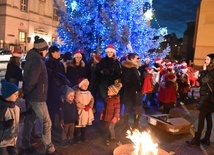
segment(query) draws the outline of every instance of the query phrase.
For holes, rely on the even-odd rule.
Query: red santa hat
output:
[[[78,85],[80,88],[83,84],[88,83],[89,85],[89,82],[87,78],[81,78],[79,79],[78,80]]]
[[[193,70],[193,72],[192,72],[194,77],[197,78],[198,78],[199,74],[199,70]]]
[[[166,69],[173,69],[173,67],[172,63],[168,63],[166,67],[168,68]]]
[[[170,74],[168,75],[167,75],[166,79],[173,82],[176,82],[176,78],[177,79],[175,75],[174,74]]]
[[[162,64],[160,63],[164,60],[161,58],[155,58],[155,63]]]
[[[102,59],[101,56],[95,56],[95,58],[98,62]]]
[[[116,54],[116,50],[114,46],[115,45],[110,44],[108,45],[107,46],[105,50],[106,52],[111,51],[115,52],[113,53]]]
[[[149,73],[151,74],[153,72],[153,68],[147,67],[144,69]]]
[[[80,51],[78,50],[74,52],[74,54],[73,58],[80,57],[82,57],[82,55]]]
[[[183,64],[180,69],[182,73],[186,74],[188,70],[187,66],[183,66]]]
[[[187,63],[184,61],[182,61],[181,64],[183,66],[187,66]]]
[[[22,53],[18,50],[14,50],[12,54],[12,56],[18,57],[22,57]]]

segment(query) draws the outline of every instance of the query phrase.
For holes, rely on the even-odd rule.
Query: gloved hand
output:
[[[114,118],[110,121],[115,124],[116,124],[118,120],[117,117],[112,117]]]
[[[92,107],[90,105],[86,105],[84,109],[86,111],[87,111]]]
[[[13,123],[14,123],[14,119],[11,119],[3,122],[3,126],[4,130],[6,130],[12,127]]]

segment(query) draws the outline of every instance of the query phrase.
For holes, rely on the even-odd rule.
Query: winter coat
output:
[[[23,76],[22,78],[22,69],[17,65],[12,63],[8,63],[7,66],[7,68],[5,76],[6,81],[10,82],[14,82],[10,80],[13,79],[15,79],[17,81],[16,83],[18,84],[19,81],[22,81]]]
[[[78,119],[78,113],[76,103],[74,100],[72,103],[69,103],[69,102],[65,100],[61,105],[60,112],[60,118],[61,118],[60,122],[63,124],[76,123]]]
[[[161,96],[158,96],[159,101],[163,102],[165,104],[172,104],[172,106],[176,103],[177,97],[177,91],[178,87],[177,82],[169,81],[171,80],[166,80],[165,82],[161,84],[162,90],[161,88],[162,93],[161,91]]]
[[[66,85],[66,83],[64,83],[65,73],[65,71],[63,63],[56,59],[52,58],[50,58],[45,62],[47,70],[48,76],[48,87],[47,100],[47,104],[49,107],[52,106],[58,109],[59,109],[59,105],[61,100],[61,96],[63,92],[63,85]]]
[[[48,79],[46,66],[42,56],[41,56],[37,50],[33,48],[27,53],[26,57],[26,61],[24,66],[23,83],[23,88],[24,98],[32,102],[42,102],[46,101],[47,97],[47,91]]]
[[[147,72],[144,78],[142,89],[142,94],[144,94],[151,93],[153,90],[153,86],[154,88],[153,83],[153,75],[148,73]]]
[[[107,57],[102,58],[100,62],[97,64],[96,69],[96,74],[98,77],[99,81],[98,81],[100,85],[105,84],[107,87],[115,83],[115,80],[117,80],[121,78],[121,73],[123,72],[121,72],[122,70],[120,62],[116,59],[114,58],[110,58],[106,56]]]
[[[69,63],[68,67],[67,68],[67,72],[66,76],[67,78],[71,83],[71,87],[72,87],[78,84],[78,79],[82,78],[86,78],[87,74],[86,76],[86,71],[85,64],[82,60],[81,62],[82,63],[78,66],[73,63],[74,62]]]
[[[120,97],[117,95],[113,96],[111,96],[106,98],[106,100],[103,111],[102,114],[103,112],[103,120],[107,122],[112,122],[110,121],[114,118],[112,117],[116,117],[118,120],[119,122],[120,116]]]
[[[92,125],[92,121],[94,120],[94,117],[92,109],[94,104],[94,100],[93,96],[92,96],[90,91],[86,90],[87,91],[79,89],[75,90],[76,92],[75,97],[75,101],[77,104],[79,118],[78,125],[75,127],[85,127],[87,125]],[[91,107],[90,108],[87,112],[85,109],[85,108],[87,105]]]
[[[138,70],[136,65],[135,65],[130,61],[126,61],[122,62],[122,82],[124,89],[124,99],[125,105],[142,105],[142,92],[141,90],[142,86],[140,76],[140,72]]]
[[[20,110],[18,106],[16,106],[14,102],[10,102],[5,100],[1,95],[0,98],[0,126],[2,126],[2,124],[5,120],[6,121],[13,119],[14,120],[12,126],[6,129],[4,129],[0,130],[0,148],[3,147],[12,146],[16,146],[16,144],[18,136],[19,118],[19,116]]]
[[[205,70],[201,71],[199,79],[200,85],[201,86],[200,89],[200,105],[199,110],[201,111],[214,112],[214,91],[213,93],[214,89],[214,69],[210,70]]]

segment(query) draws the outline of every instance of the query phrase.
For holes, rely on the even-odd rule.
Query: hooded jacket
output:
[[[0,97],[0,109],[1,113],[0,120],[1,125],[0,123],[1,126],[3,122],[6,121],[13,119],[14,120],[12,126],[6,129],[1,129],[0,132],[0,148],[3,147],[11,146],[15,146],[16,144],[17,139],[18,135],[19,117],[20,110],[18,106],[16,106],[14,102],[10,102],[5,100],[1,95]]]
[[[124,104],[129,104],[141,105],[142,103],[142,93],[141,91],[142,85],[140,77],[140,73],[137,68],[137,66],[130,61],[127,60],[122,62],[122,83],[124,87],[124,94],[123,94],[125,99],[124,99],[126,103]]]
[[[27,53],[26,60],[24,67],[23,82],[23,86],[24,98],[29,101],[34,102],[42,102],[46,101],[47,97],[47,86],[48,82],[46,66],[42,56],[39,53],[36,49],[32,49]]]

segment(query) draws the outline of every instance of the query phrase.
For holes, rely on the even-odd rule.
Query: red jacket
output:
[[[161,96],[157,96],[159,97],[158,99],[162,102],[166,104],[175,103],[177,98],[177,91],[178,87],[176,82],[168,81],[166,81],[165,87],[162,87],[161,92]]]
[[[144,82],[142,86],[142,94],[144,94],[149,93],[153,91],[153,81],[152,76],[154,75],[150,74],[146,74],[145,79],[144,77]]]
[[[114,117],[118,118],[119,121],[120,115],[120,99],[119,95],[117,95],[115,96],[107,97],[106,100],[105,105],[103,111],[103,120],[108,122],[112,122],[111,121],[113,118]]]

